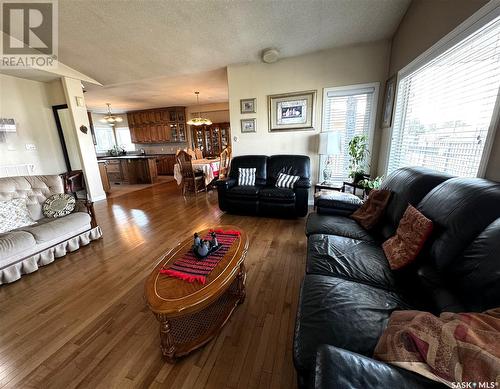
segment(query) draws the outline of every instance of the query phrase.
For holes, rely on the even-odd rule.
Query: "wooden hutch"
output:
[[[211,125],[195,126],[191,126],[192,132],[192,138],[193,148],[200,148],[203,152],[203,157],[215,157],[219,156],[223,149],[232,143],[231,142],[230,123],[226,122],[221,123],[214,123]]]

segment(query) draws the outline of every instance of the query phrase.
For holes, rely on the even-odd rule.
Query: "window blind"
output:
[[[331,164],[330,171],[330,177],[320,177],[320,181],[324,179],[328,181],[344,181],[348,179],[349,171],[349,163],[348,144],[353,137],[357,135],[366,135],[369,143],[371,143],[370,134],[370,128],[372,121],[372,115],[375,87],[361,88],[352,87],[352,89],[328,90],[325,91],[323,107],[323,131],[339,131],[341,140],[341,154],[325,157],[321,160],[320,175],[323,170],[325,164]]]
[[[496,18],[486,25],[425,65],[400,80],[398,90],[393,131],[388,163],[388,173],[402,166],[423,166],[460,176],[477,176],[498,93],[500,82],[500,18]]]

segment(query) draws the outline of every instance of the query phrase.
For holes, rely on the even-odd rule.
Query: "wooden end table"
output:
[[[161,269],[167,267],[191,248],[193,241],[192,235],[187,238],[163,256],[153,271],[148,277],[145,284],[145,297],[147,304],[160,323],[160,345],[162,354],[169,363],[174,363],[177,358],[185,355],[205,344],[217,335],[219,331],[228,320],[235,308],[244,301],[246,273],[244,265],[244,260],[248,250],[248,239],[244,231],[237,227],[228,225],[213,226],[213,230],[236,230],[241,233],[229,250],[218,264],[208,276],[205,285],[196,282],[191,283],[159,273]],[[207,235],[211,230],[207,229],[199,232],[201,237]]]

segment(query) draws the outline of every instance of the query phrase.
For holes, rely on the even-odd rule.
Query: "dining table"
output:
[[[204,158],[202,159],[193,159],[192,162],[193,170],[196,172],[203,172],[204,174],[205,185],[210,184],[219,174],[220,163],[220,159],[210,159]],[[178,164],[176,163],[174,166],[174,178],[179,186],[182,182],[182,175]]]

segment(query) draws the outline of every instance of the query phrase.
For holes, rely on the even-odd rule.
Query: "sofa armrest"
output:
[[[312,379],[313,383],[312,387],[317,389],[324,388],[336,388],[340,389],[353,388],[395,388],[402,387],[418,389],[431,388],[446,388],[443,384],[428,379],[417,374],[343,349],[328,345],[321,345],[318,350],[316,357],[315,368]]]
[[[226,190],[229,189],[237,184],[237,180],[233,178],[226,178],[228,179],[217,180],[215,183],[218,189]]]
[[[309,189],[311,186],[311,182],[309,178],[300,178],[294,185],[294,189],[299,188]]]
[[[97,225],[93,203],[93,202],[89,201],[85,199],[77,199],[76,202],[75,208],[72,212],[84,212],[89,214],[91,218],[91,228],[95,228]]]

